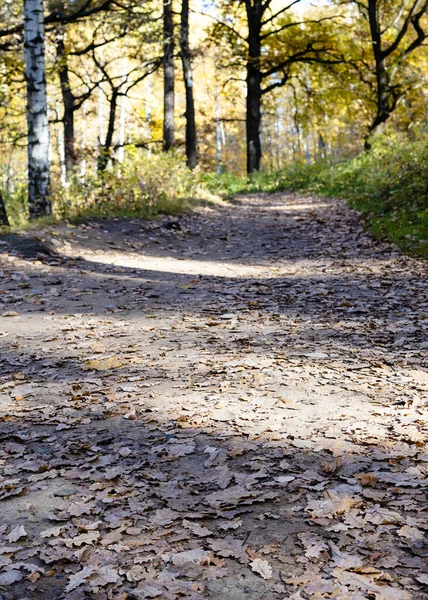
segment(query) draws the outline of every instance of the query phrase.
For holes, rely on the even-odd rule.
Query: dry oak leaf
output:
[[[192,563],[196,565],[207,564],[212,554],[202,549],[195,549],[191,550],[180,552],[170,555],[169,559],[176,567],[180,567],[185,565],[189,563]]]
[[[170,524],[180,516],[178,512],[168,508],[163,509],[157,509],[151,521],[152,524],[161,526]]]
[[[333,542],[329,541],[329,545],[331,553],[331,557],[334,565],[340,567],[345,570],[351,569],[355,569],[361,567],[363,563],[359,557],[351,555],[341,551]]]
[[[93,567],[84,567],[83,569],[75,574],[70,576],[69,581],[65,589],[66,594],[67,593],[77,588],[82,584],[86,582],[93,572]]]
[[[402,516],[398,513],[382,507],[378,505],[374,505],[367,510],[365,517],[366,521],[376,525],[396,524],[402,521]]]
[[[113,356],[113,357],[101,359],[89,360],[84,363],[83,370],[94,370],[101,371],[119,368],[123,366],[124,363],[117,357]]]
[[[339,494],[333,491],[326,491],[324,494],[324,500],[316,500],[308,502],[306,510],[310,512],[312,517],[325,517],[330,518],[336,515],[346,513],[354,506],[361,502],[361,498],[357,497],[351,497],[345,494],[346,495]]]
[[[411,594],[405,590],[393,587],[380,585],[376,583],[370,575],[366,575],[344,571],[341,567],[337,567],[330,572],[338,581],[341,585],[345,585],[349,586],[353,589],[360,589],[375,595],[376,600],[411,600],[412,598]]]
[[[184,519],[182,522],[183,527],[190,530],[193,534],[199,537],[206,537],[213,534],[213,532],[208,529],[208,528],[200,526],[199,524]]]
[[[90,531],[76,536],[70,540],[71,544],[66,542],[66,544],[69,548],[72,545],[76,546],[80,546],[83,544],[91,544],[100,538],[100,534],[98,531]]]
[[[363,473],[363,472],[355,475],[356,478],[360,483],[363,487],[372,487],[376,485],[377,481],[377,476],[373,473]]]
[[[257,496],[258,492],[250,491],[239,485],[236,485],[232,487],[219,492],[212,493],[206,496],[205,500],[212,508],[219,509],[225,506],[234,506],[239,504],[240,500]]]
[[[323,539],[316,535],[311,533],[299,533],[298,537],[305,549],[305,556],[308,558],[320,558],[321,554],[327,551],[328,547],[326,543]]]
[[[268,562],[263,559],[257,558],[250,563],[251,570],[256,573],[266,580],[270,579],[272,576],[272,569]]]
[[[106,565],[96,569],[89,578],[91,585],[98,587],[102,587],[110,583],[116,583],[120,577],[116,569],[111,566]]]
[[[22,546],[13,546],[15,547],[9,546],[0,546],[0,556],[3,555],[12,554],[17,551],[22,549]]]
[[[39,571],[35,570],[30,573],[30,574],[27,578],[31,583],[35,583],[40,577],[41,575]]]
[[[18,525],[20,526],[17,526],[11,531],[7,537],[8,541],[11,543],[15,542],[20,539],[20,538],[25,537],[28,535],[25,529],[22,525]]]
[[[397,530],[397,534],[401,536],[409,539],[414,542],[416,542],[423,541],[425,538],[424,533],[418,529],[417,528],[406,525]]]
[[[141,599],[149,598],[166,597],[164,594],[165,588],[162,584],[155,581],[149,581],[147,582],[141,582],[138,587],[133,591],[137,598],[143,598]]]
[[[22,573],[18,570],[14,569],[11,570],[5,573],[0,574],[0,586],[8,586],[21,580],[23,577]]]
[[[195,451],[196,447],[196,443],[190,443],[188,444],[168,444],[165,448],[169,453],[175,457],[180,457],[185,456],[191,454]]]
[[[59,526],[57,527],[52,527],[41,532],[40,533],[40,537],[44,538],[53,537],[58,537],[61,533],[64,527],[65,526]]]
[[[248,559],[245,553],[247,547],[244,542],[229,535],[224,538],[220,539],[208,539],[210,546],[215,553],[220,556],[226,558],[231,557],[236,558],[247,563]]]
[[[320,575],[313,580],[308,583],[304,588],[305,594],[310,594],[312,598],[320,598],[325,597],[324,594],[332,594],[338,591],[338,586],[336,582],[331,579],[327,579]]]

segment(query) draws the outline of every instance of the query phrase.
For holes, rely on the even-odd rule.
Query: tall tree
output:
[[[428,5],[428,0],[405,0],[399,5],[383,0],[369,0],[365,3],[358,0],[357,4],[361,13],[369,25],[372,53],[374,62],[376,102],[376,113],[369,127],[369,132],[366,142],[366,148],[370,148],[372,136],[379,132],[394,111],[399,101],[403,96],[407,87],[397,79],[397,75],[403,70],[403,66],[410,55],[423,44],[428,35],[428,24],[426,20]]]
[[[301,0],[292,0],[287,4],[276,10],[273,0],[226,0],[223,10],[224,18],[218,19],[214,32],[225,34],[233,47],[235,56],[245,69],[247,93],[246,98],[246,124],[247,172],[251,173],[260,170],[262,154],[261,139],[262,97],[277,88],[284,86],[289,82],[293,67],[299,63],[316,63],[331,64],[341,62],[342,58],[336,55],[329,36],[320,26],[324,21],[331,20],[332,16],[302,21],[289,10]]]
[[[128,69],[127,71],[113,75],[109,71],[109,65],[112,71],[116,71],[115,64],[118,60],[114,58],[108,62],[104,62],[96,56],[96,53],[94,49],[92,58],[101,76],[99,84],[100,89],[107,97],[109,104],[109,114],[107,122],[107,130],[100,147],[100,152],[97,161],[98,172],[103,173],[112,157],[113,141],[116,128],[116,118],[120,100],[128,96],[131,90],[158,69],[161,63],[161,59],[148,60]],[[103,83],[107,85],[110,91],[106,93],[101,86]]]
[[[189,41],[189,0],[182,0],[181,20],[180,49],[182,64],[185,89],[186,107],[185,111],[186,125],[186,151],[187,165],[192,169],[196,167],[197,163],[197,140],[196,133],[195,110],[193,87],[193,81],[190,46]]]
[[[175,94],[174,83],[175,79],[174,62],[174,18],[172,0],[163,0],[163,26],[164,46],[163,59],[164,81],[164,111],[163,134],[163,150],[168,152],[175,144],[175,127],[174,122],[175,100]]]
[[[56,43],[56,51],[58,62],[58,69],[63,107],[64,148],[64,156],[67,180],[71,177],[75,168],[77,161],[77,157],[75,147],[75,137],[74,116],[76,108],[76,99],[71,88],[67,56],[65,48],[65,26],[59,25],[57,30]]]
[[[28,156],[28,191],[30,218],[51,214],[51,206],[49,197],[50,179],[49,138],[46,79],[44,36],[44,11],[43,0],[24,0],[24,50],[27,96]]]

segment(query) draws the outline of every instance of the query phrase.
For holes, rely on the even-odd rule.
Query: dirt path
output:
[[[425,266],[371,240],[359,227],[355,215],[341,203],[299,196],[273,195],[243,198],[228,207],[204,208],[181,218],[149,223],[133,219],[46,228],[41,234],[12,235],[1,240],[0,344],[1,474],[0,483],[0,600],[90,599],[99,600],[206,598],[220,600],[340,599],[403,600],[428,598],[423,589],[428,581],[423,538],[427,525],[424,492],[428,454],[424,449],[428,383],[427,338],[428,279]]]

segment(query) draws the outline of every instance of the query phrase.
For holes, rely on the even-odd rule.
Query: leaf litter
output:
[[[371,238],[361,231],[356,215],[341,203],[288,194],[239,198],[232,207],[204,207],[182,217],[180,231],[137,220],[90,221],[78,226],[55,226],[56,246],[39,256],[25,255],[10,235],[1,253],[0,338],[2,344],[0,380],[1,435],[0,464],[0,597],[5,600],[53,598],[111,600],[146,598],[290,599],[419,600],[425,597],[427,567],[425,489],[428,455],[425,450],[428,374],[426,344],[428,293],[426,266]]]

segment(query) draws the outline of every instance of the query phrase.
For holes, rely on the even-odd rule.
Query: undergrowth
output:
[[[311,166],[299,165],[284,171],[279,185],[280,189],[301,190],[322,195],[345,198],[349,204],[363,215],[365,224],[375,237],[390,240],[410,255],[428,257],[428,144],[427,140],[410,143],[390,139],[377,142],[370,152],[366,152],[352,160],[332,165],[325,163],[319,163]]]
[[[412,143],[389,138],[377,141],[371,151],[363,153],[354,159],[332,164],[325,160],[309,165],[296,162],[280,171],[272,173],[259,172],[247,177],[227,173],[220,175],[188,170],[179,155],[163,154],[143,155],[135,149],[128,152],[125,162],[100,176],[94,173],[83,180],[78,176],[65,187],[53,184],[52,192],[53,219],[81,220],[89,217],[136,216],[150,218],[160,214],[176,214],[199,202],[218,202],[240,193],[286,191],[302,191],[327,196],[343,198],[363,215],[365,224],[374,236],[392,241],[410,255],[428,257],[428,138]],[[23,227],[27,221],[25,187],[21,186],[12,194],[4,198],[12,227]]]
[[[100,175],[94,171],[86,174],[85,179],[77,174],[64,186],[59,183],[59,178],[54,176],[51,188],[52,217],[45,217],[29,223],[26,199],[27,192],[25,186],[4,197],[7,212],[12,228],[25,228],[51,223],[56,220],[66,219],[72,221],[78,221],[93,217],[117,217],[138,216],[144,218],[152,218],[159,214],[178,214],[197,203],[218,201],[219,197],[209,191],[203,183],[200,173],[190,171],[179,156],[174,154],[163,154],[143,155],[136,150],[130,149],[123,164],[115,164],[112,169]]]

